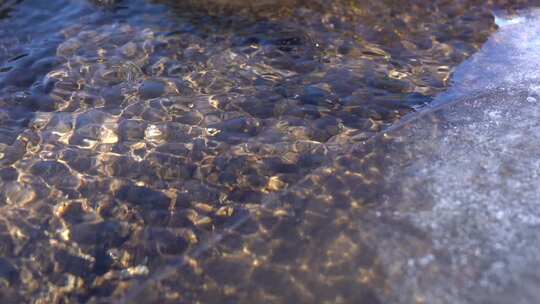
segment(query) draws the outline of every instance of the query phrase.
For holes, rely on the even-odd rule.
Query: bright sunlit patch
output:
[[[500,27],[503,27],[520,23],[524,22],[527,19],[522,16],[505,16],[501,14],[495,12],[493,13],[495,20],[495,24]]]

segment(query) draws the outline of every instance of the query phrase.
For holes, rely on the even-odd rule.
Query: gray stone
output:
[[[141,85],[139,89],[139,91],[141,98],[146,99],[150,99],[159,97],[164,94],[165,90],[165,85],[162,81],[151,79],[149,79],[144,81]]]

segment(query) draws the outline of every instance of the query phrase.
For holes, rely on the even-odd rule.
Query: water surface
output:
[[[3,301],[47,303],[112,302],[179,303],[262,303],[355,303],[384,303],[396,282],[372,244],[383,237],[367,230],[360,240],[348,233],[385,195],[388,186],[376,164],[384,161],[375,149],[357,151],[358,163],[337,157],[378,135],[405,115],[425,106],[449,86],[453,68],[477,52],[497,27],[492,10],[511,12],[527,3],[497,1],[493,5],[474,0],[439,3],[428,1],[302,1],[255,6],[238,0],[229,5],[210,2],[144,1],[5,1],[0,4],[0,211],[0,295]]]

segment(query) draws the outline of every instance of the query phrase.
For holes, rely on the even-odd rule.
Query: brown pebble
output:
[[[268,181],[266,188],[270,191],[279,191],[281,190],[287,186],[287,184],[281,180],[278,176],[272,176]]]

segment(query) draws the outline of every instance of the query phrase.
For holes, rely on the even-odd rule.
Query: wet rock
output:
[[[186,160],[180,157],[175,157],[167,154],[151,153],[146,158],[149,164],[160,178],[167,180],[176,180],[181,179],[186,180],[191,178],[195,169],[196,168],[194,164],[187,163]]]
[[[61,203],[56,209],[55,214],[59,217],[65,220],[70,223],[75,223],[83,221],[85,215],[87,215],[86,211],[82,202],[74,201],[76,202],[69,202]]]
[[[104,144],[114,144],[118,142],[119,138],[117,134],[112,129],[104,127],[101,127],[100,132],[100,136],[99,138],[101,143]]]
[[[75,126],[76,129],[78,129],[88,125],[101,125],[103,124],[105,120],[110,119],[110,115],[102,111],[94,109],[91,109],[77,116]]]
[[[256,117],[261,118],[263,119],[272,117],[272,116],[274,112],[275,104],[266,100],[250,100],[246,102],[245,102],[240,105],[243,110]]]
[[[164,143],[156,148],[156,152],[166,153],[171,154],[175,156],[182,157],[186,157],[190,154],[190,149],[188,148],[189,144],[179,143]]]
[[[173,117],[173,121],[189,125],[197,125],[201,123],[203,119],[203,118],[202,114],[194,111],[190,111],[182,114],[181,115],[177,115]]]
[[[299,302],[303,302],[300,299],[301,297],[298,290],[292,280],[291,276],[287,272],[278,270],[271,267],[264,266],[255,268],[251,277],[251,281],[258,286],[263,289],[270,293],[275,294],[279,294],[285,298],[289,300],[293,299]]]
[[[45,74],[60,64],[60,60],[56,56],[52,56],[50,57],[45,57],[40,59],[36,61],[31,65],[32,73],[37,74],[41,74],[39,75]]]
[[[204,203],[195,203],[193,207],[199,212],[207,214],[213,211],[214,209],[215,208],[211,205]]]
[[[118,199],[137,205],[152,208],[168,208],[171,202],[170,198],[161,192],[151,189],[147,187],[131,185],[125,185],[119,189],[116,195]]]
[[[329,92],[316,86],[309,86],[305,88],[304,89],[302,95],[301,94],[299,98],[302,103],[312,105],[326,105],[331,103],[332,102],[330,98]]]
[[[393,93],[402,93],[406,92],[409,87],[409,85],[407,82],[396,79],[393,79],[389,77],[372,76],[372,77],[368,79],[368,84],[373,87]]]
[[[259,15],[263,16],[277,11],[281,8],[292,8],[298,5],[299,0],[262,0],[253,2],[240,0],[210,0],[206,1],[191,1],[179,3],[177,5],[178,7],[189,10],[198,10],[210,15],[227,14],[236,14],[248,16],[255,16]]]
[[[78,42],[74,40],[67,40],[59,45],[57,49],[57,55],[63,57],[69,57],[73,55],[78,51],[81,46],[82,45]]]
[[[62,150],[61,159],[69,165],[71,169],[76,170],[80,172],[87,172],[91,168],[94,161],[90,156],[79,149],[67,149],[63,151]]]
[[[25,152],[25,144],[20,141],[16,141],[16,142],[9,145],[4,144],[0,142],[0,165],[5,166],[7,166],[13,164],[23,156]]]
[[[163,122],[169,120],[169,117],[167,112],[160,109],[152,108],[148,108],[141,114],[141,118],[149,122],[156,123]]]
[[[141,213],[141,216],[144,220],[147,225],[159,227],[161,226],[165,226],[167,224],[170,212],[166,209],[148,209],[144,211],[146,212]]]
[[[90,146],[92,141],[96,141],[100,138],[101,130],[101,126],[96,124],[91,125],[86,125],[77,129],[70,138],[69,143],[73,145],[82,146]]]
[[[188,215],[190,214],[188,214],[182,210],[178,210],[180,211],[175,211],[171,213],[168,219],[168,226],[171,227],[175,227],[179,228],[184,227],[193,227],[194,223],[193,222],[193,218]]]
[[[266,188],[270,191],[279,191],[286,187],[288,185],[278,176],[272,176],[268,181]]]
[[[3,233],[1,234],[0,235],[0,256],[9,256],[13,253],[14,247],[14,245],[12,237],[8,234]]]
[[[336,118],[332,117],[325,117],[315,120],[312,124],[309,133],[310,138],[315,141],[321,142],[325,142],[333,136],[337,135],[340,132],[341,128],[340,122]]]
[[[161,81],[153,79],[149,79],[144,81],[143,82],[139,88],[139,93],[142,99],[149,99],[156,98],[162,96],[165,92],[165,84]]]
[[[105,102],[105,107],[113,107],[118,106],[124,101],[124,97],[122,93],[121,88],[120,86],[111,86],[113,87],[108,87],[101,90],[101,95]]]
[[[64,250],[59,250],[54,253],[55,266],[55,270],[59,272],[64,272],[72,274],[79,277],[84,277],[88,276],[92,274],[93,267],[93,263],[90,261],[74,255]]]
[[[138,45],[133,42],[129,42],[120,47],[119,49],[120,53],[125,56],[129,58],[134,57],[136,54],[138,50],[137,49],[138,47],[136,46]]]
[[[114,200],[111,196],[107,195],[98,195],[96,199],[97,203],[96,211],[101,217],[106,219],[112,217],[114,214],[115,206],[113,202]]]
[[[216,216],[219,217],[223,218],[227,218],[233,215],[234,213],[234,208],[230,206],[222,206],[224,207],[220,207],[215,213]]]
[[[32,92],[31,94],[25,95],[17,99],[18,102],[25,107],[26,107],[32,111],[36,111],[51,112],[56,110],[59,102],[54,99],[48,95],[44,94],[40,92]]]
[[[371,129],[370,119],[395,119],[392,113],[399,103],[374,105],[393,92],[392,101],[404,101],[412,86],[428,96],[433,90],[425,85],[432,75],[407,73],[418,65],[427,66],[443,64],[452,68],[448,58],[460,57],[453,54],[473,50],[467,46],[476,31],[485,33],[483,25],[447,38],[442,44],[433,39],[433,50],[405,55],[393,46],[401,43],[418,44],[408,32],[420,30],[429,43],[435,18],[420,14],[413,5],[407,13],[388,1],[372,6],[367,2],[351,9],[348,1],[306,1],[290,10],[298,1],[266,0],[249,3],[245,0],[149,1],[143,7],[121,4],[126,1],[91,1],[120,3],[109,10],[91,10],[88,22],[75,22],[72,27],[61,26],[68,11],[68,24],[90,8],[69,2],[75,9],[54,10],[52,26],[66,28],[53,40],[28,37],[19,50],[10,50],[10,43],[3,43],[6,53],[22,54],[4,67],[18,69],[10,75],[0,66],[0,83],[26,86],[37,80],[36,75],[53,67],[47,62],[51,55],[23,55],[36,46],[66,40],[57,50],[65,64],[48,75],[48,84],[35,84],[28,97],[14,101],[33,117],[32,110],[50,111],[62,106],[62,114],[53,111],[50,125],[33,120],[32,129],[44,143],[39,154],[27,153],[25,141],[17,151],[1,148],[0,164],[7,165],[16,162],[17,171],[0,171],[2,195],[15,198],[25,191],[18,185],[9,190],[6,184],[30,176],[36,184],[62,184],[56,180],[76,169],[81,182],[77,189],[37,191],[48,206],[58,206],[67,194],[82,200],[58,207],[53,217],[47,208],[33,209],[3,204],[1,216],[10,221],[16,218],[31,221],[36,230],[46,229],[38,243],[33,242],[33,234],[17,227],[9,231],[18,244],[29,243],[19,257],[24,263],[37,256],[39,274],[15,288],[29,298],[18,301],[0,290],[0,299],[16,302],[107,302],[138,291],[135,276],[148,274],[150,268],[177,258],[186,251],[185,237],[171,226],[204,240],[210,230],[219,234],[223,225],[244,222],[235,241],[229,241],[226,253],[221,250],[226,240],[193,262],[193,268],[210,268],[196,280],[177,280],[169,278],[151,286],[157,296],[152,302],[227,302],[317,302],[303,296],[323,289],[315,299],[330,302],[371,301],[356,291],[363,276],[343,277],[333,255],[323,263],[300,241],[290,239],[291,230],[277,235],[273,229],[282,218],[289,217],[296,227],[303,225],[306,219],[319,218],[316,225],[296,231],[324,249],[317,232],[336,225],[347,232],[365,221],[356,217],[334,216],[335,205],[350,205],[347,195],[361,199],[370,193],[323,176],[305,187],[295,188],[306,198],[279,202],[281,209],[268,211],[270,220],[261,225],[261,201],[294,184],[329,159],[317,147],[297,148],[298,141],[324,142],[343,131],[338,126],[346,115],[349,128]],[[11,149],[28,117],[1,113],[0,141]],[[134,230],[147,232],[146,238],[132,237],[127,248],[106,248],[113,244],[122,244],[126,228],[118,220],[136,223]],[[104,273],[113,274],[105,284],[74,284],[74,275],[105,277]],[[269,14],[278,18],[237,18],[238,14],[251,14],[258,5],[270,5]],[[401,84],[366,82],[365,75],[376,80],[398,68]],[[451,9],[458,22],[444,27],[449,33],[476,18],[461,18],[460,4]],[[67,172],[56,165],[36,165],[31,176],[25,170],[46,159],[61,159],[58,163],[69,166]],[[354,242],[345,242],[334,251],[345,253],[340,258],[358,261],[346,251]],[[12,101],[1,86],[0,109],[10,108]],[[337,101],[364,90],[370,94],[352,96],[346,109],[338,108]],[[205,7],[216,19],[181,8]],[[164,12],[186,16],[172,23],[162,18]],[[173,90],[172,80],[183,100],[162,97]],[[64,242],[55,238],[58,226],[67,227]],[[120,13],[124,22],[110,24],[110,14]],[[28,5],[18,5],[17,19],[24,17]],[[219,14],[221,6],[230,4],[233,14]],[[303,210],[321,200],[326,208]],[[97,213],[108,221],[96,221],[90,208],[97,208]],[[112,263],[106,255],[118,251],[118,262]],[[317,270],[325,267],[337,269],[330,276]],[[380,42],[371,53],[362,53],[374,41]],[[369,172],[361,171],[354,174],[374,181]],[[237,294],[249,294],[249,300],[235,301]],[[38,11],[46,17],[51,1]],[[67,117],[55,126],[52,120],[60,115]],[[434,6],[438,13],[447,11],[444,4]],[[275,126],[283,121],[290,127],[286,131]],[[493,26],[492,15],[488,12],[486,26]],[[292,242],[276,247],[282,237]],[[343,150],[350,146],[344,133]],[[276,149],[259,148],[262,142]],[[384,246],[385,237],[373,240]],[[162,74],[176,79],[160,80]],[[11,13],[2,20],[10,23]],[[334,67],[341,70],[329,76]],[[59,250],[58,243],[70,250]],[[166,33],[172,26],[178,31]],[[366,38],[362,30],[373,34]],[[400,28],[399,38],[393,29]],[[287,153],[298,154],[289,159]],[[45,225],[48,216],[52,224]]]
[[[255,135],[260,124],[259,122],[253,119],[248,119],[243,117],[239,117],[215,124],[209,127],[214,128],[224,131],[236,133],[246,133],[251,135]]]
[[[159,254],[168,255],[182,255],[189,246],[189,242],[181,236],[167,229],[161,229],[153,228],[146,231],[146,237],[147,241],[154,243],[156,247],[155,248]]]
[[[69,238],[77,243],[85,245],[94,245],[102,246],[106,245],[111,246],[119,246],[125,241],[129,233],[128,227],[119,222],[111,220],[105,220],[107,221],[90,222],[73,225],[69,231]]]
[[[287,161],[283,159],[280,157],[268,157],[264,159],[264,164],[267,169],[268,170],[272,172],[279,173],[294,173],[298,171],[299,169],[297,165],[293,162]]]
[[[4,195],[6,199],[6,202],[10,204],[23,205],[33,201],[37,197],[37,193],[34,190],[31,185],[28,185],[21,183],[13,181],[5,185],[4,191]]]
[[[72,175],[69,169],[65,164],[55,161],[49,160],[51,161],[40,161],[36,163],[30,168],[30,172],[35,175],[41,177],[48,183],[55,186],[62,188],[72,188],[77,186],[79,182],[76,177]]]
[[[151,124],[153,125],[148,125],[148,126],[145,130],[145,139],[149,141],[158,142],[162,141],[166,139],[168,134],[167,130],[168,131],[166,126],[159,126],[155,125]]]
[[[18,176],[18,173],[16,169],[12,167],[6,167],[0,169],[0,179],[5,182],[10,181],[16,180]]]
[[[144,139],[145,136],[146,124],[145,122],[137,120],[122,120],[119,125],[119,135],[123,141],[138,141]]]
[[[211,217],[207,216],[198,216],[192,219],[195,226],[202,228],[211,228],[213,221]]]
[[[115,176],[129,178],[133,179],[134,178],[140,179],[143,178],[150,179],[155,177],[152,171],[149,171],[147,167],[145,162],[140,162],[128,156],[112,156],[110,157],[104,158],[99,169],[103,173],[111,176]]]
[[[247,279],[250,270],[250,266],[246,259],[235,258],[231,257],[232,258],[227,258],[215,259],[208,262],[205,266],[205,273],[214,279],[217,283],[222,284],[239,283]]]
[[[73,125],[72,116],[68,114],[55,112],[55,113],[51,118],[47,126],[47,130],[48,130],[52,132],[65,133],[73,129]]]
[[[433,98],[420,93],[415,92],[410,94],[409,94],[405,97],[404,104],[405,106],[412,107],[420,107],[429,104],[433,99]]]
[[[20,277],[19,271],[8,259],[1,257],[0,258],[0,283],[4,283],[4,284],[9,286],[19,281]]]

